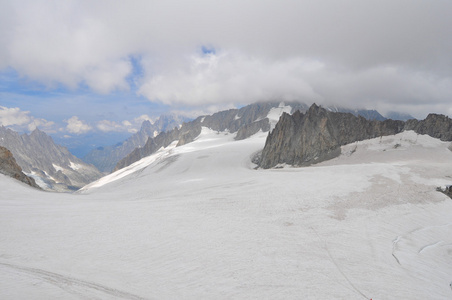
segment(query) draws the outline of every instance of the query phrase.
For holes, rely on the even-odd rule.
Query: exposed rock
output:
[[[136,148],[143,147],[146,143],[149,137],[155,137],[158,133],[167,131],[179,126],[185,121],[190,119],[181,116],[171,115],[162,115],[153,123],[147,120],[143,122],[140,131],[133,135],[124,142],[109,146],[101,147],[92,150],[82,159],[86,162],[95,165],[101,172],[111,172],[119,161],[128,155]]]
[[[243,126],[239,129],[235,138],[237,140],[242,140],[247,138],[255,134],[261,130],[265,132],[270,130],[270,125],[269,120],[270,119],[267,118],[260,120]]]
[[[113,171],[115,171],[127,166],[153,153],[154,153],[162,147],[166,147],[174,141],[178,140],[181,135],[181,130],[177,127],[172,130],[165,132],[163,132],[156,136],[155,138],[149,137],[145,145],[141,147],[135,149],[128,155],[119,161]]]
[[[385,121],[368,120],[363,117],[347,113],[332,112],[313,104],[308,111],[304,114],[298,111],[291,115],[284,113],[281,117],[275,128],[268,136],[258,165],[263,168],[269,168],[277,166],[279,164],[288,164],[296,166],[305,166],[325,160],[330,159],[340,154],[340,146],[356,141],[373,138],[380,136],[396,134],[402,131],[404,127],[404,121],[385,120]]]
[[[34,179],[25,175],[22,171],[21,167],[17,164],[15,159],[12,154],[7,148],[0,146],[0,173],[11,177],[27,184],[33,187],[40,189],[40,188],[36,183]]]
[[[420,134],[426,134],[432,137],[437,138],[443,141],[452,141],[452,119],[444,115],[436,114],[429,114],[426,119],[418,121],[414,119],[406,121],[405,130],[413,130]]]
[[[261,130],[265,132],[271,130],[271,124],[278,122],[269,120],[269,115],[274,115],[272,109],[279,111],[284,107],[281,103],[277,102],[271,103],[257,103],[246,106],[239,109],[231,109],[215,113],[211,115],[200,117],[193,121],[185,123],[180,128],[176,128],[171,131],[161,134],[154,138],[150,137],[144,146],[134,150],[117,164],[114,170],[117,170],[127,166],[153,153],[162,147],[165,147],[175,140],[179,140],[177,147],[193,141],[200,133],[203,126],[218,131],[228,131],[231,133],[237,133],[235,139],[239,140],[247,138]],[[299,111],[305,111],[309,108],[306,104],[293,102],[294,103],[288,103],[290,112]],[[380,116],[376,111],[356,110],[352,113],[359,114],[367,114],[367,116],[376,117]],[[337,110],[345,110],[341,108],[334,108]],[[361,117],[362,121],[366,119]]]
[[[22,169],[25,174],[30,174],[43,189],[57,191],[73,191],[101,177],[103,175],[93,166],[85,163],[73,155],[64,147],[55,144],[52,138],[38,129],[34,130],[30,135],[24,134],[21,135],[16,132],[1,126],[0,129],[0,145],[9,149],[13,154],[17,163]]]
[[[449,185],[444,188],[446,189],[443,189],[440,187],[437,188],[437,191],[441,192],[448,196],[448,197],[452,198],[452,185]]]

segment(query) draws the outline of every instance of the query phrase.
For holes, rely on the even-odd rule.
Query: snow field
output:
[[[447,149],[449,144],[408,132],[396,136],[380,138],[344,146],[340,157],[309,168],[287,168],[270,170],[255,170],[249,158],[264,145],[266,133],[259,133],[247,140],[233,141],[233,134],[219,133],[204,128],[197,141],[180,147],[168,147],[130,167],[103,178],[74,195],[39,192],[5,177],[0,178],[0,284],[1,299],[33,298],[156,299],[301,299],[449,299],[452,295],[449,285],[452,279],[452,200],[435,190],[436,186],[448,184],[452,162],[452,152]]]

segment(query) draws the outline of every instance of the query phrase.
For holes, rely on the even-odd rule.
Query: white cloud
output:
[[[96,126],[98,130],[105,132],[126,132],[135,133],[139,130],[141,126],[143,121],[147,120],[151,120],[151,119],[148,115],[144,114],[130,121],[128,120],[123,120],[123,121],[118,123],[118,122],[107,120],[98,121]]]
[[[2,1],[0,16],[0,69],[10,67],[26,78],[44,83],[51,88],[60,84],[75,89],[83,84],[96,92],[103,93],[129,89],[130,75],[141,93],[153,101],[174,105],[223,105],[275,98],[300,98],[318,101],[340,101],[354,105],[369,103],[382,105],[392,103],[408,110],[418,111],[422,101],[423,110],[438,109],[449,111],[452,106],[445,101],[446,95],[452,94],[450,79],[452,75],[452,41],[450,37],[452,1],[391,1],[329,0],[321,1],[303,0],[259,1],[213,1],[209,0],[189,1],[64,1],[11,1]],[[135,74],[129,57],[139,56],[143,74]],[[216,49],[216,55],[195,55],[204,44]]]
[[[30,115],[30,111],[23,111],[18,108],[9,108],[0,106],[0,124],[7,127],[11,127],[16,130],[25,130],[32,131],[39,127],[40,129],[49,133],[55,132],[55,123],[41,118],[36,118]]]
[[[132,126],[132,125],[129,121],[125,120],[122,122],[122,125],[128,127]]]
[[[79,120],[77,116],[74,116],[69,119],[64,121],[67,123],[66,130],[71,133],[79,135],[90,131],[92,130],[92,127],[90,126],[85,122],[81,120]]]
[[[29,116],[30,111],[22,111],[18,108],[9,108],[1,106],[0,107],[0,125],[6,126],[15,125],[24,125],[29,123],[32,119],[33,118]]]
[[[134,128],[132,128],[132,124],[128,121],[124,121],[120,123],[118,123],[114,121],[107,120],[98,121],[96,126],[100,131],[107,132],[118,132],[129,131]]]
[[[163,73],[145,78],[139,93],[154,101],[175,106],[181,105],[188,106],[225,105],[233,103],[247,104],[252,102],[269,100],[300,101],[307,103],[332,104],[351,107],[379,109],[383,111],[400,110],[422,118],[431,110],[443,113],[452,107],[450,99],[452,92],[452,77],[442,77],[429,72],[416,72],[400,65],[386,65],[358,70],[344,67],[338,67],[321,61],[296,58],[275,61],[254,57],[248,57],[236,52],[229,53],[221,52],[219,54],[199,55],[190,57],[173,69],[168,69]]]
[[[32,131],[36,129],[37,128],[48,133],[54,133],[56,132],[55,127],[55,123],[52,121],[48,121],[44,119],[32,119],[34,120],[30,123],[29,123],[27,127],[29,131]]]
[[[315,100],[319,97],[305,81],[302,75],[312,70],[320,69],[324,66],[316,61],[298,59],[298,58],[276,61],[269,61],[253,57],[249,57],[236,53],[224,53],[217,55],[212,54],[208,55],[192,56],[180,67],[157,76],[150,76],[138,92],[153,101],[159,101],[166,104],[189,104],[194,105],[218,103],[247,103],[259,100],[288,100],[304,99]]]

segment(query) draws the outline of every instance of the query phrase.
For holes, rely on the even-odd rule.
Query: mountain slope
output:
[[[150,138],[144,146],[135,149],[130,154],[119,161],[114,170],[118,170],[127,166],[153,153],[162,147],[166,147],[175,140],[179,141],[179,146],[191,142],[201,131],[202,126],[219,131],[223,131],[227,130],[231,133],[236,133],[235,140],[241,140],[247,138],[260,131],[267,132],[274,128],[282,113],[292,114],[296,111],[305,111],[309,108],[306,104],[297,102],[283,103],[272,102],[274,103],[256,103],[237,109],[232,109],[218,112],[212,115],[202,116],[191,122],[184,123],[181,128],[177,128],[171,131],[163,133],[155,138]],[[371,119],[384,119],[378,112],[371,110],[353,110],[352,113]],[[348,109],[335,107],[330,110],[343,111],[352,111]]]
[[[159,132],[170,130],[181,125],[184,121],[189,121],[189,119],[181,116],[171,115],[162,115],[153,123],[147,120],[143,122],[139,131],[123,142],[117,144],[94,149],[87,154],[83,159],[86,163],[95,165],[101,172],[111,172],[117,163],[131,152],[138,147],[143,147],[149,137],[155,137]]]
[[[71,154],[66,148],[55,144],[51,137],[38,129],[34,130],[30,135],[25,134],[21,135],[13,131],[2,126],[0,129],[0,145],[9,149],[14,156],[18,164],[26,174],[34,178],[41,187],[47,190],[64,191],[68,191],[75,190],[101,177],[101,173],[93,166],[85,163]]]
[[[154,138],[149,138],[145,145],[141,148],[137,148],[117,164],[114,170],[118,170],[131,164],[153,153],[162,147],[166,147],[175,140],[179,141],[179,145],[183,145],[191,142],[200,134],[202,126],[218,131],[223,131],[227,130],[232,133],[240,131],[237,135],[238,139],[243,139],[261,130],[266,131],[270,129],[270,121],[268,117],[269,113],[274,109],[279,107],[288,109],[290,111],[295,108],[304,110],[305,104],[294,103],[289,106],[278,103],[256,103],[237,109],[232,109],[218,112],[212,115],[202,116],[190,122],[183,123],[181,128],[176,128],[167,132],[163,132]]]
[[[39,188],[34,179],[25,175],[20,167],[16,162],[12,154],[9,150],[4,147],[0,147],[0,173],[11,177],[27,184],[35,188]]]

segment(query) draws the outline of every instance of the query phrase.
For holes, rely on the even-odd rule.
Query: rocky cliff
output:
[[[384,135],[390,135],[395,134],[403,130],[403,122],[390,120],[381,121],[373,120],[369,120],[361,116],[356,116],[350,113],[332,112],[313,104],[305,114],[298,111],[291,115],[285,113],[281,117],[274,130],[268,135],[265,146],[262,152],[259,166],[263,168],[270,168],[282,164],[288,164],[298,166],[305,166],[335,157],[340,154],[340,146],[357,141],[376,137]]]
[[[436,114],[429,114],[426,119],[422,120],[416,120],[414,119],[406,121],[405,130],[413,130],[420,134],[426,134],[435,138],[437,138],[443,141],[452,141],[452,119],[444,115]]]
[[[6,175],[23,182],[35,188],[39,188],[34,179],[25,175],[20,167],[16,162],[12,154],[7,148],[0,146],[0,173]]]
[[[152,123],[147,120],[143,122],[139,131],[123,142],[117,144],[94,149],[87,154],[83,159],[86,163],[92,164],[98,168],[102,172],[111,172],[119,161],[131,153],[134,149],[143,147],[146,143],[149,137],[155,137],[161,132],[165,132],[181,125],[185,121],[189,121],[189,119],[181,116],[171,115],[163,115],[154,122]]]
[[[443,115],[431,114],[423,121],[411,120],[406,122],[387,119],[383,121],[371,120],[348,113],[333,112],[313,104],[306,113],[296,112],[292,115],[286,114],[282,115],[274,130],[268,136],[264,148],[257,162],[259,167],[266,168],[271,168],[281,164],[287,164],[297,166],[306,166],[339,156],[341,146],[357,141],[383,136],[396,134],[405,130],[413,130],[420,134],[426,134],[444,141],[452,141],[452,120]]]
[[[35,179],[38,184],[45,190],[62,191],[70,191],[75,190],[101,177],[103,175],[93,166],[85,163],[73,155],[64,147],[55,144],[52,138],[38,129],[34,130],[31,134],[21,134],[1,126],[0,129],[0,145],[9,149],[16,159],[17,163],[22,169],[24,173]]]

